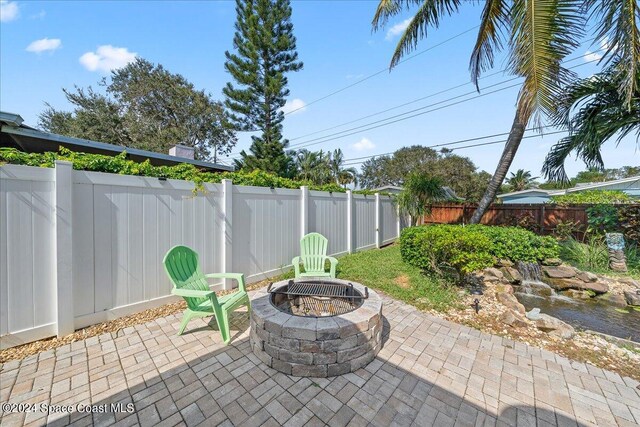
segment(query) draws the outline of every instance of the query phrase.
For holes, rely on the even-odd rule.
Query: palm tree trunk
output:
[[[470,220],[470,224],[478,224],[481,220],[486,211],[493,201],[511,165],[520,144],[522,140],[526,125],[526,121],[521,118],[519,113],[517,112],[512,125],[509,136],[499,162],[487,188],[484,194]]]

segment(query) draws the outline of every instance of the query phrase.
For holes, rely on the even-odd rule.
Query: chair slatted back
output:
[[[324,273],[328,241],[324,236],[318,233],[309,233],[302,238],[300,242],[301,255],[300,257],[303,263],[306,272],[315,273]]]
[[[195,251],[188,247],[179,245],[172,248],[165,256],[163,263],[166,271],[175,288],[182,289],[210,291],[209,286],[202,272],[199,267],[198,259],[198,255]],[[190,309],[195,310],[199,304],[207,300],[207,298],[185,297],[187,304]]]

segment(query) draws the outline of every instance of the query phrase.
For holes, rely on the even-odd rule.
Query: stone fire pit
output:
[[[356,282],[334,279],[287,280],[275,283],[267,289],[259,290],[251,302],[251,327],[250,340],[253,351],[258,358],[272,368],[289,375],[315,377],[328,377],[352,372],[365,366],[376,356],[382,345],[382,301],[377,293]],[[315,290],[318,296],[308,294],[310,289]]]

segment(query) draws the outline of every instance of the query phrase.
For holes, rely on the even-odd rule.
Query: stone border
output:
[[[274,369],[289,375],[311,377],[328,377],[352,372],[365,366],[372,361],[382,346],[382,300],[376,292],[369,289],[369,296],[360,307],[351,312],[336,316],[316,318],[297,316],[285,313],[274,307],[270,300],[271,295],[264,289],[257,291],[251,302],[250,340],[254,354],[263,362]],[[337,279],[330,280],[343,284],[353,283],[354,288],[364,295],[364,286],[358,283]],[[274,288],[286,285],[288,280],[272,284]]]

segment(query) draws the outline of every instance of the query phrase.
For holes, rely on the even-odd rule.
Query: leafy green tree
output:
[[[470,159],[453,154],[447,151],[439,153],[429,147],[415,146],[401,148],[390,156],[375,157],[364,162],[361,167],[360,184],[363,188],[371,189],[387,185],[402,186],[407,176],[413,172],[418,171],[440,178],[442,182],[455,191],[456,195],[468,201],[476,201],[482,196],[492,175],[483,171],[478,172],[476,167]]]
[[[311,181],[316,184],[325,184],[331,182],[331,171],[328,162],[328,156],[322,150],[315,152],[304,149],[301,149],[296,153],[295,162],[297,169],[297,177],[298,179]]]
[[[535,181],[538,177],[532,177],[531,171],[526,171],[523,169],[518,169],[515,173],[511,172],[511,176],[505,181],[509,187],[510,191],[522,191],[531,188],[536,184]]]
[[[472,79],[478,88],[478,79],[483,72],[493,67],[496,54],[506,47],[508,68],[511,73],[524,79],[518,96],[516,111],[508,139],[488,187],[471,219],[471,223],[478,223],[494,199],[508,172],[529,122],[540,123],[542,116],[552,116],[556,111],[555,95],[574,78],[574,74],[562,66],[562,61],[578,47],[589,17],[594,25],[596,41],[609,41],[603,59],[605,63],[615,60],[615,71],[619,77],[617,90],[626,108],[630,107],[639,84],[634,77],[640,65],[640,7],[637,0],[487,0],[484,4],[476,42],[471,55],[470,68]],[[438,27],[443,17],[458,13],[462,6],[470,3],[457,0],[380,0],[373,21],[374,30],[383,27],[389,19],[416,5],[417,10],[400,39],[391,60],[391,67],[397,65],[404,55],[415,49],[419,40],[426,37],[429,27]]]
[[[400,211],[410,216],[410,220],[411,226],[415,226],[419,218],[429,212],[429,207],[432,203],[445,198],[446,194],[443,188],[440,179],[418,172],[414,172],[407,176],[404,183],[403,191],[398,195],[397,200]]]
[[[332,152],[334,153],[329,153],[328,160],[328,164],[331,171],[332,178],[336,184],[345,186],[352,183],[357,183],[357,171],[354,167],[348,168],[344,168],[344,156],[341,149],[337,149]]]
[[[290,20],[292,10],[289,0],[236,0],[236,30],[233,40],[234,53],[227,51],[225,67],[235,83],[230,82],[222,89],[226,98],[225,104],[232,113],[231,118],[237,130],[261,132],[253,136],[249,154],[242,150],[242,159],[236,162],[237,167],[250,170],[258,169],[289,177],[295,173],[293,154],[284,152],[289,143],[282,134],[284,115],[282,109],[289,94],[287,73],[298,71],[303,68],[303,63],[299,61],[296,49],[296,39],[293,33],[293,25]]]
[[[563,165],[572,151],[588,166],[591,178],[585,182],[603,181],[609,179],[615,179],[622,176],[613,170],[605,170],[601,152],[602,145],[613,138],[618,145],[625,136],[635,133],[638,146],[640,135],[640,67],[636,68],[635,81],[636,89],[629,104],[626,100],[626,93],[621,93],[620,88],[626,76],[619,72],[620,65],[616,62],[600,73],[585,79],[578,80],[569,86],[558,98],[558,109],[554,115],[555,124],[565,127],[570,134],[552,147],[545,160],[543,171],[547,178],[558,181],[569,181]],[[630,166],[632,172],[640,172],[640,168]]]
[[[39,117],[39,126],[49,132],[115,144],[127,147],[165,153],[176,143],[194,147],[196,158],[216,160],[217,154],[228,154],[236,142],[235,134],[229,126],[223,105],[202,90],[198,90],[181,75],[170,73],[161,65],[155,65],[143,59],[139,58],[122,68],[112,71],[109,83],[105,78],[98,84],[105,88],[106,94],[98,93],[90,87],[86,89],[74,87],[74,91],[63,89],[66,98],[75,107],[72,112],[57,110],[49,104]]]

